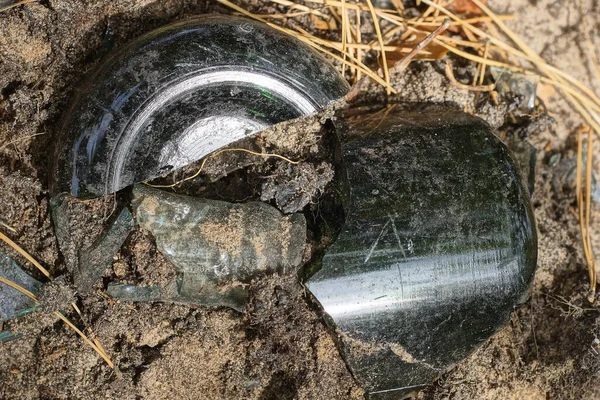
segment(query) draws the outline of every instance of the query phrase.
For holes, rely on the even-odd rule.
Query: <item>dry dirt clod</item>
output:
[[[278,208],[285,213],[291,213],[301,211],[309,202],[317,201],[317,197],[324,192],[326,185],[334,178],[334,171],[332,166],[325,161],[316,166],[306,163],[302,163],[296,166],[282,164],[280,163],[278,167],[262,186],[261,201],[268,201],[274,199]]]

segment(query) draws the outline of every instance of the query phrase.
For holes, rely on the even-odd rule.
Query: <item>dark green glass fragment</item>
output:
[[[0,332],[0,342],[8,342],[17,339],[19,336],[12,333],[11,331],[6,330]]]
[[[329,322],[339,334],[344,355],[353,374],[372,398],[394,398],[427,384],[467,355],[506,321],[514,307],[525,298],[536,267],[537,238],[528,194],[512,156],[483,120],[450,110],[409,111],[396,107],[384,113],[348,111],[339,133],[341,145],[343,200],[347,219],[334,244],[325,252],[320,268],[305,284],[323,308]]]
[[[134,226],[133,217],[129,209],[124,208],[114,217],[110,220],[106,228],[101,230],[102,234],[94,233],[89,238],[90,245],[83,247],[80,241],[76,240],[72,230],[76,229],[71,222],[78,220],[73,216],[69,206],[78,200],[65,196],[59,196],[51,200],[52,216],[59,245],[65,257],[66,264],[73,276],[74,282],[80,292],[89,292],[102,277],[107,269],[111,268],[113,258],[121,248]]]
[[[114,255],[117,253],[127,238],[134,226],[133,217],[127,208],[123,208],[117,218],[106,232],[92,248],[85,251],[80,251],[79,262],[81,273],[75,276],[77,285],[80,290],[90,290],[94,285],[103,275],[106,270],[111,267]]]
[[[15,289],[5,284],[0,282],[0,321],[5,321],[25,314],[36,310],[38,306],[37,302]],[[42,284],[22,270],[11,257],[0,251],[0,276],[10,281],[19,285],[36,296]]]

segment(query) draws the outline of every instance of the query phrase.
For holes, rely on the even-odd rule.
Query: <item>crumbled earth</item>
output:
[[[138,276],[138,283],[147,286],[157,285],[161,286],[165,286],[175,278],[176,274],[174,266],[157,250],[155,241],[151,233],[143,229],[139,229],[132,233],[129,239],[129,242],[117,256],[113,264],[113,270],[117,278],[123,283],[137,283],[133,280],[127,282],[127,278],[134,274]]]
[[[0,229],[46,266],[56,280],[43,291],[44,309],[8,324],[21,338],[0,345],[0,399],[76,398],[162,399],[173,398],[328,399],[363,398],[363,393],[351,377],[323,320],[309,305],[294,271],[253,280],[250,300],[245,312],[167,304],[119,303],[101,293],[75,294],[68,268],[76,247],[91,246],[90,239],[109,221],[114,209],[114,198],[72,204],[72,215],[82,217],[67,227],[53,226],[48,191],[48,163],[60,116],[75,88],[104,54],[155,27],[199,13],[228,11],[211,1],[195,0],[157,1],[107,0],[85,1],[45,0],[0,13],[0,214]],[[529,140],[538,150],[534,205],[539,234],[539,261],[530,299],[514,313],[510,322],[468,358],[419,395],[423,399],[598,398],[600,314],[596,306],[586,302],[587,272],[584,266],[573,191],[551,184],[561,169],[549,160],[552,156],[573,157],[577,148],[572,136],[581,122],[557,92],[541,84],[537,92],[551,117],[533,116],[533,123],[515,127],[506,116],[515,106],[506,98],[497,107],[487,93],[478,94],[456,88],[444,75],[445,61],[435,63],[417,62],[405,71],[391,74],[398,100],[442,103],[471,112],[489,121],[502,135],[515,135]],[[331,180],[327,165],[325,117],[306,122],[276,128],[253,144],[260,150],[282,153],[303,163],[294,166],[282,160],[261,160],[245,155],[236,160],[223,153],[208,170],[200,192],[214,198],[259,199],[264,192],[274,206],[305,209],[306,214],[319,215],[320,196]],[[488,2],[499,12],[518,15],[518,21],[507,21],[544,58],[590,85],[591,90],[600,90],[583,37],[582,15],[600,15],[600,6],[594,1],[513,0]],[[137,283],[153,283],[171,279],[174,272],[157,250],[149,232],[135,231],[115,258],[105,278]],[[90,327],[116,366],[113,370],[52,312],[60,310],[80,328]],[[367,103],[384,99],[384,90],[367,82],[355,101]],[[42,281],[44,276],[2,242],[0,249],[10,254],[27,271]],[[473,67],[454,59],[456,79],[466,83],[472,75]],[[56,235],[61,228],[77,244],[59,252]],[[242,194],[230,189],[242,173],[251,177]],[[600,43],[598,20],[587,18],[594,43]],[[293,187],[278,177],[260,180],[274,172],[303,182]],[[307,16],[290,23],[314,29],[314,22]],[[246,0],[246,4],[269,12],[270,3]],[[307,257],[324,243],[311,236]],[[302,186],[309,189],[291,200],[285,196]],[[600,245],[599,228],[592,228],[595,248]],[[81,318],[69,305],[73,300],[82,312]],[[224,172],[234,171],[229,181],[221,179]],[[594,145],[594,154],[600,158],[600,146]],[[599,217],[594,206],[593,222]]]
[[[334,178],[334,169],[331,164],[324,162],[316,166],[306,163],[301,163],[297,165],[281,164],[275,172],[262,186],[261,201],[268,201],[274,199],[278,207],[285,213],[292,213],[301,210],[315,198],[324,192],[325,186]]]

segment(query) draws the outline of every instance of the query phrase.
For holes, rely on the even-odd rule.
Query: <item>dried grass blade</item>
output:
[[[355,13],[355,17],[356,21],[355,20],[356,28],[356,41],[358,44],[362,44],[361,21],[361,12],[357,10]],[[357,59],[361,61],[362,63],[363,55],[361,48],[357,48],[356,51],[356,55]],[[357,70],[356,78],[356,82],[360,80],[362,76],[362,72],[359,70]]]
[[[76,304],[77,303],[71,302],[72,306],[74,309],[78,314],[81,320],[84,324],[86,327],[86,329],[90,335],[91,339],[101,352],[109,359],[108,355],[103,347],[92,330],[86,323],[82,313]]]
[[[0,219],[0,226],[1,226],[15,234],[19,233],[17,231],[17,230],[4,222],[3,223]]]
[[[382,49],[384,48],[384,43],[378,18],[374,8],[371,0],[366,0],[368,6],[372,17],[374,26],[379,44]],[[387,66],[386,52],[383,50],[380,52],[382,60],[382,67],[384,74],[384,79],[388,86],[387,90],[387,94],[390,95],[392,91],[389,89],[390,83],[390,78],[388,64]]]
[[[111,369],[114,369],[114,365],[104,352],[99,349],[89,338],[74,325],[60,312],[56,311],[54,314],[60,318],[64,322],[81,337],[84,341],[88,345],[101,356]]]
[[[254,19],[262,22],[275,29],[295,37],[308,45],[340,62],[343,62],[343,58],[321,47],[318,43],[328,46],[329,42],[313,36],[307,37],[300,35],[296,32],[279,26],[268,21],[234,4],[227,0],[216,0],[220,3],[242,14]],[[350,54],[348,52],[348,57],[355,63],[355,67],[360,69],[368,76],[385,87],[390,89],[393,94],[397,92],[386,82],[375,73],[369,69],[360,61]]]
[[[0,277],[0,283],[3,283],[9,286],[25,295],[31,299],[36,301],[40,301],[39,300],[36,295],[32,293],[26,289],[16,283],[9,280],[1,276]]]
[[[596,286],[596,279],[595,262],[593,248],[591,243],[590,224],[591,202],[592,169],[593,167],[592,163],[593,157],[593,132],[590,128],[588,132],[587,154],[585,195],[586,199],[585,233],[589,255],[588,266],[590,277],[590,293],[588,296],[588,301],[593,302],[595,298]]]
[[[0,232],[0,239],[6,243],[16,251],[24,257],[31,263],[47,277],[51,279],[50,273],[37,261],[17,244],[5,235]]]
[[[464,84],[456,80],[454,76],[453,71],[452,64],[448,61],[445,68],[446,77],[450,80],[453,85],[461,89],[479,92],[487,92],[495,90],[495,84],[493,84],[482,86],[477,86]]]
[[[342,53],[343,59],[342,70],[345,71],[347,63],[346,61],[347,41],[347,31],[348,17],[346,9],[346,0],[342,0],[341,14],[342,28],[341,36],[342,44]]]
[[[483,85],[486,69],[486,65],[484,64],[480,64],[481,66],[480,78],[479,79],[478,85]],[[486,59],[488,58],[489,52],[489,46],[490,42],[488,40],[484,48],[483,58]]]
[[[586,227],[587,224],[585,210],[587,209],[582,187],[583,149],[583,134],[584,128],[580,128],[577,133],[578,137],[577,167],[576,184],[576,189],[579,219],[580,229],[582,237],[582,244],[587,265],[590,283],[590,295],[593,289],[592,284],[593,276],[592,278],[591,256],[588,238],[588,231]],[[588,301],[593,302],[595,296],[588,295]]]

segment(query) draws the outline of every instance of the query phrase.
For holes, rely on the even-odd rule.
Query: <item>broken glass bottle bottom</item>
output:
[[[493,134],[489,125],[477,118],[447,109],[420,111],[404,110],[398,107],[385,114],[350,110],[340,132],[343,175],[341,185],[347,218],[338,238],[325,252],[320,270],[306,281],[306,286],[321,306],[333,328],[339,333],[344,356],[353,374],[372,398],[392,399],[425,385],[462,359],[506,322],[511,312],[527,294],[536,264],[537,238],[528,194],[510,151]]]
[[[225,146],[277,123],[308,115],[343,97],[348,92],[348,84],[335,68],[320,54],[303,43],[266,25],[248,19],[225,15],[203,15],[196,18],[168,25],[142,36],[103,61],[82,88],[65,114],[54,152],[50,188],[52,196],[67,192],[74,197],[91,197],[111,194],[132,184],[153,179],[187,165]]]

